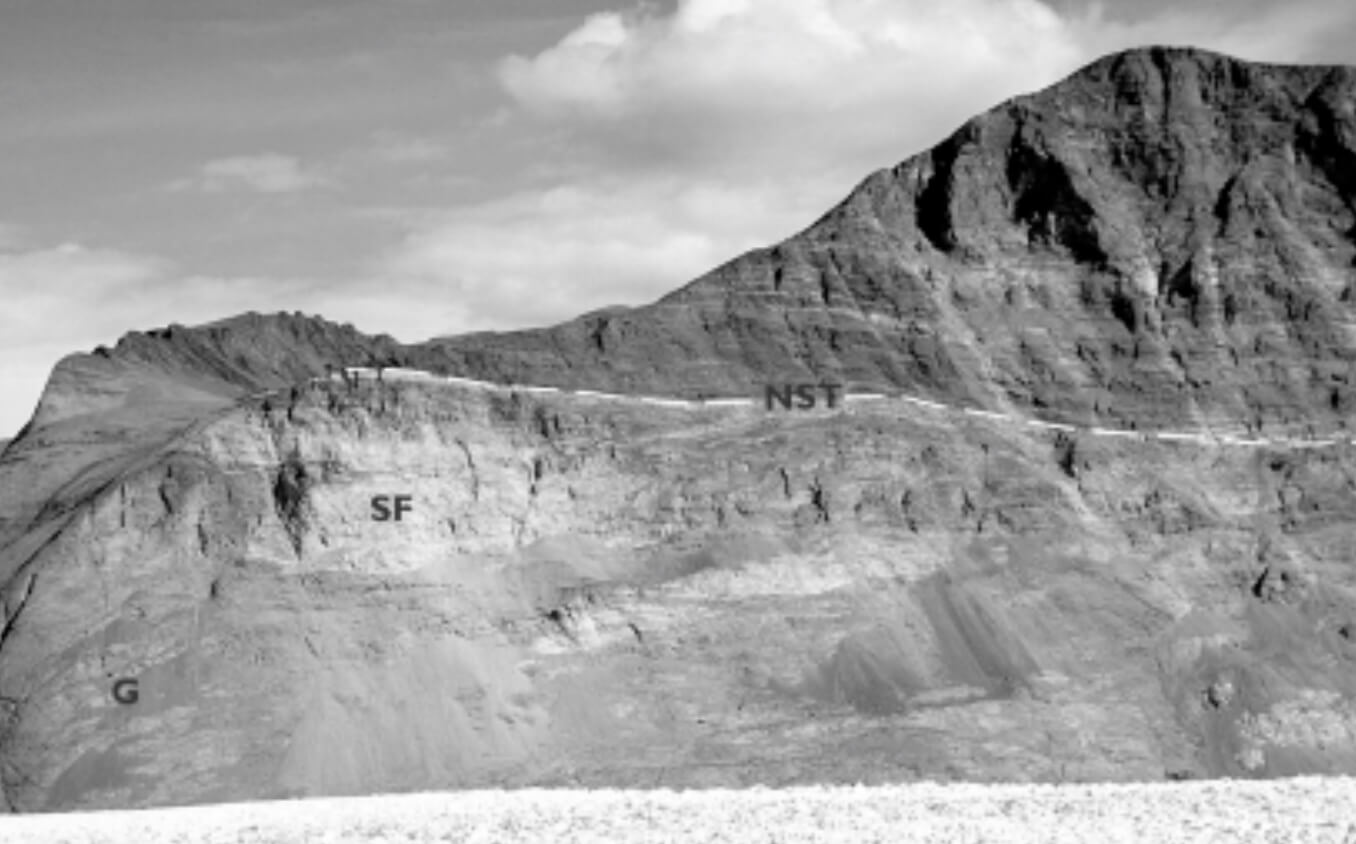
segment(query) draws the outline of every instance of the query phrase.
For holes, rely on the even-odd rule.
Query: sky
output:
[[[1151,44],[1194,45],[1264,62],[1356,64],[1356,5],[1346,0],[1048,0],[383,0],[0,0],[0,439],[26,423],[54,364],[65,355],[112,343],[128,331],[207,322],[248,311],[301,311],[412,342],[455,333],[548,325],[606,305],[647,303],[746,250],[778,241],[811,223],[869,173],[930,148],[968,118],[1012,96],[1046,87],[1107,52]]]

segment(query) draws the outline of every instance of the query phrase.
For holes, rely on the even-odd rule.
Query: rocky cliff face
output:
[[[102,347],[90,354],[72,355],[62,360],[54,371],[29,427],[48,427],[63,420],[158,401],[173,405],[233,397],[270,388],[286,387],[323,372],[326,364],[338,361],[354,364],[388,361],[400,347],[390,336],[367,337],[348,325],[341,326],[299,314],[262,315],[252,313],[198,327],[174,325],[151,332],[126,334],[113,349]]]
[[[31,420],[9,449],[0,454],[0,584],[15,571],[8,545],[33,528],[36,519],[77,508],[92,494],[179,436],[269,390],[286,390],[312,376],[324,374],[327,363],[385,362],[399,347],[389,336],[367,337],[352,328],[296,314],[259,315],[253,313],[196,328],[173,325],[157,331],[127,334],[114,348],[68,356],[57,365]]]
[[[1356,771],[1356,455],[1348,445],[1309,449],[1217,447],[1058,431],[874,400],[799,413],[755,407],[692,407],[415,382],[348,384],[324,378],[326,366],[383,362],[503,381],[659,394],[758,394],[769,380],[831,379],[1044,418],[1176,429],[1207,425],[1343,431],[1348,424],[1353,266],[1353,73],[1347,69],[1265,67],[1195,52],[1150,50],[1109,57],[1054,87],[977,117],[933,151],[873,176],[807,232],[734,261],[650,306],[599,313],[543,331],[448,338],[412,347],[293,314],[142,334],[59,365],[33,421],[0,458],[0,791],[8,808],[25,811],[492,785],[733,785],[940,779],[1137,779]]]
[[[898,386],[960,402],[1042,408],[1068,420],[1167,425],[1218,418],[1279,423],[1340,421],[1353,408],[1353,262],[1356,258],[1356,68],[1258,66],[1199,51],[1154,49],[1109,56],[1045,91],[1013,100],[970,121],[931,151],[873,175],[815,225],[781,244],[743,256],[653,304],[618,314],[586,317],[548,331],[452,338],[420,350],[448,368],[529,383],[605,383],[607,388],[738,392],[769,373]]]

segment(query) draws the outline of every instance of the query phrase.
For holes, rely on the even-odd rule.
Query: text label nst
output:
[[[817,391],[823,391],[826,406],[831,409],[837,407],[842,391],[842,385],[831,383],[789,383],[777,385],[766,385],[765,397],[766,409],[772,410],[775,403],[788,410],[793,409],[807,410],[815,408],[818,400]]]

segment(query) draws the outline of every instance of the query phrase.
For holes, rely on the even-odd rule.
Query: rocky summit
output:
[[[1107,56],[1052,87],[978,115],[933,149],[869,177],[813,226],[779,244],[744,255],[645,307],[606,309],[548,329],[456,336],[410,346],[300,314],[256,315],[138,334],[58,364],[29,425],[0,454],[0,795],[12,812],[496,786],[698,787],[908,781],[1102,781],[1356,773],[1356,451],[1352,445],[1356,296],[1356,68],[1258,65],[1195,50],[1153,48]],[[805,385],[811,402],[773,401],[785,385]],[[842,389],[841,402],[813,400],[825,384]]]

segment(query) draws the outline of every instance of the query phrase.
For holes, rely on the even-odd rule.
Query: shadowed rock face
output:
[[[109,353],[115,361],[255,387],[282,385],[342,359],[394,363],[499,381],[679,395],[748,393],[752,382],[823,377],[872,386],[894,386],[966,403],[1042,408],[1048,415],[1086,423],[1173,427],[1204,419],[1331,426],[1352,411],[1356,244],[1356,68],[1250,64],[1203,51],[1157,48],[1111,55],[1042,92],[1016,98],[968,122],[934,149],[873,174],[813,226],[777,245],[747,253],[646,307],[602,309],[553,328],[463,335],[405,347],[318,320],[251,315],[206,327],[130,335]],[[67,391],[86,398],[108,374],[98,366],[68,391],[63,383],[99,361],[73,357],[59,367],[37,418],[58,415]]]
[[[978,116],[933,150],[873,176],[805,233],[738,259],[649,306],[598,312],[549,330],[445,338],[412,347],[301,315],[256,316],[128,336],[115,347],[61,361],[29,426],[0,458],[0,797],[23,811],[501,785],[701,786],[936,779],[1132,779],[1356,770],[1356,458],[1349,446],[1289,452],[1095,438],[869,402],[805,413],[680,408],[411,383],[307,383],[331,364],[396,364],[518,383],[662,394],[758,394],[766,381],[830,378],[1053,418],[1177,429],[1209,423],[1342,429],[1348,422],[1354,241],[1353,71],[1251,65],[1196,51],[1148,50],[1107,57],[1054,87]],[[376,496],[409,496],[404,517],[377,519]],[[114,683],[135,679],[136,701],[114,700]]]
[[[874,174],[812,227],[779,245],[744,255],[652,305],[617,314],[585,317],[550,330],[454,338],[424,345],[419,353],[452,369],[513,380],[675,391],[746,390],[748,382],[768,376],[830,377],[872,385],[896,385],[958,401],[1040,407],[1066,419],[1167,426],[1213,416],[1236,420],[1332,422],[1352,408],[1352,267],[1356,252],[1356,68],[1257,66],[1198,51],[1155,49],[1109,56],[1046,91],[1015,99],[970,121],[931,151]]]

